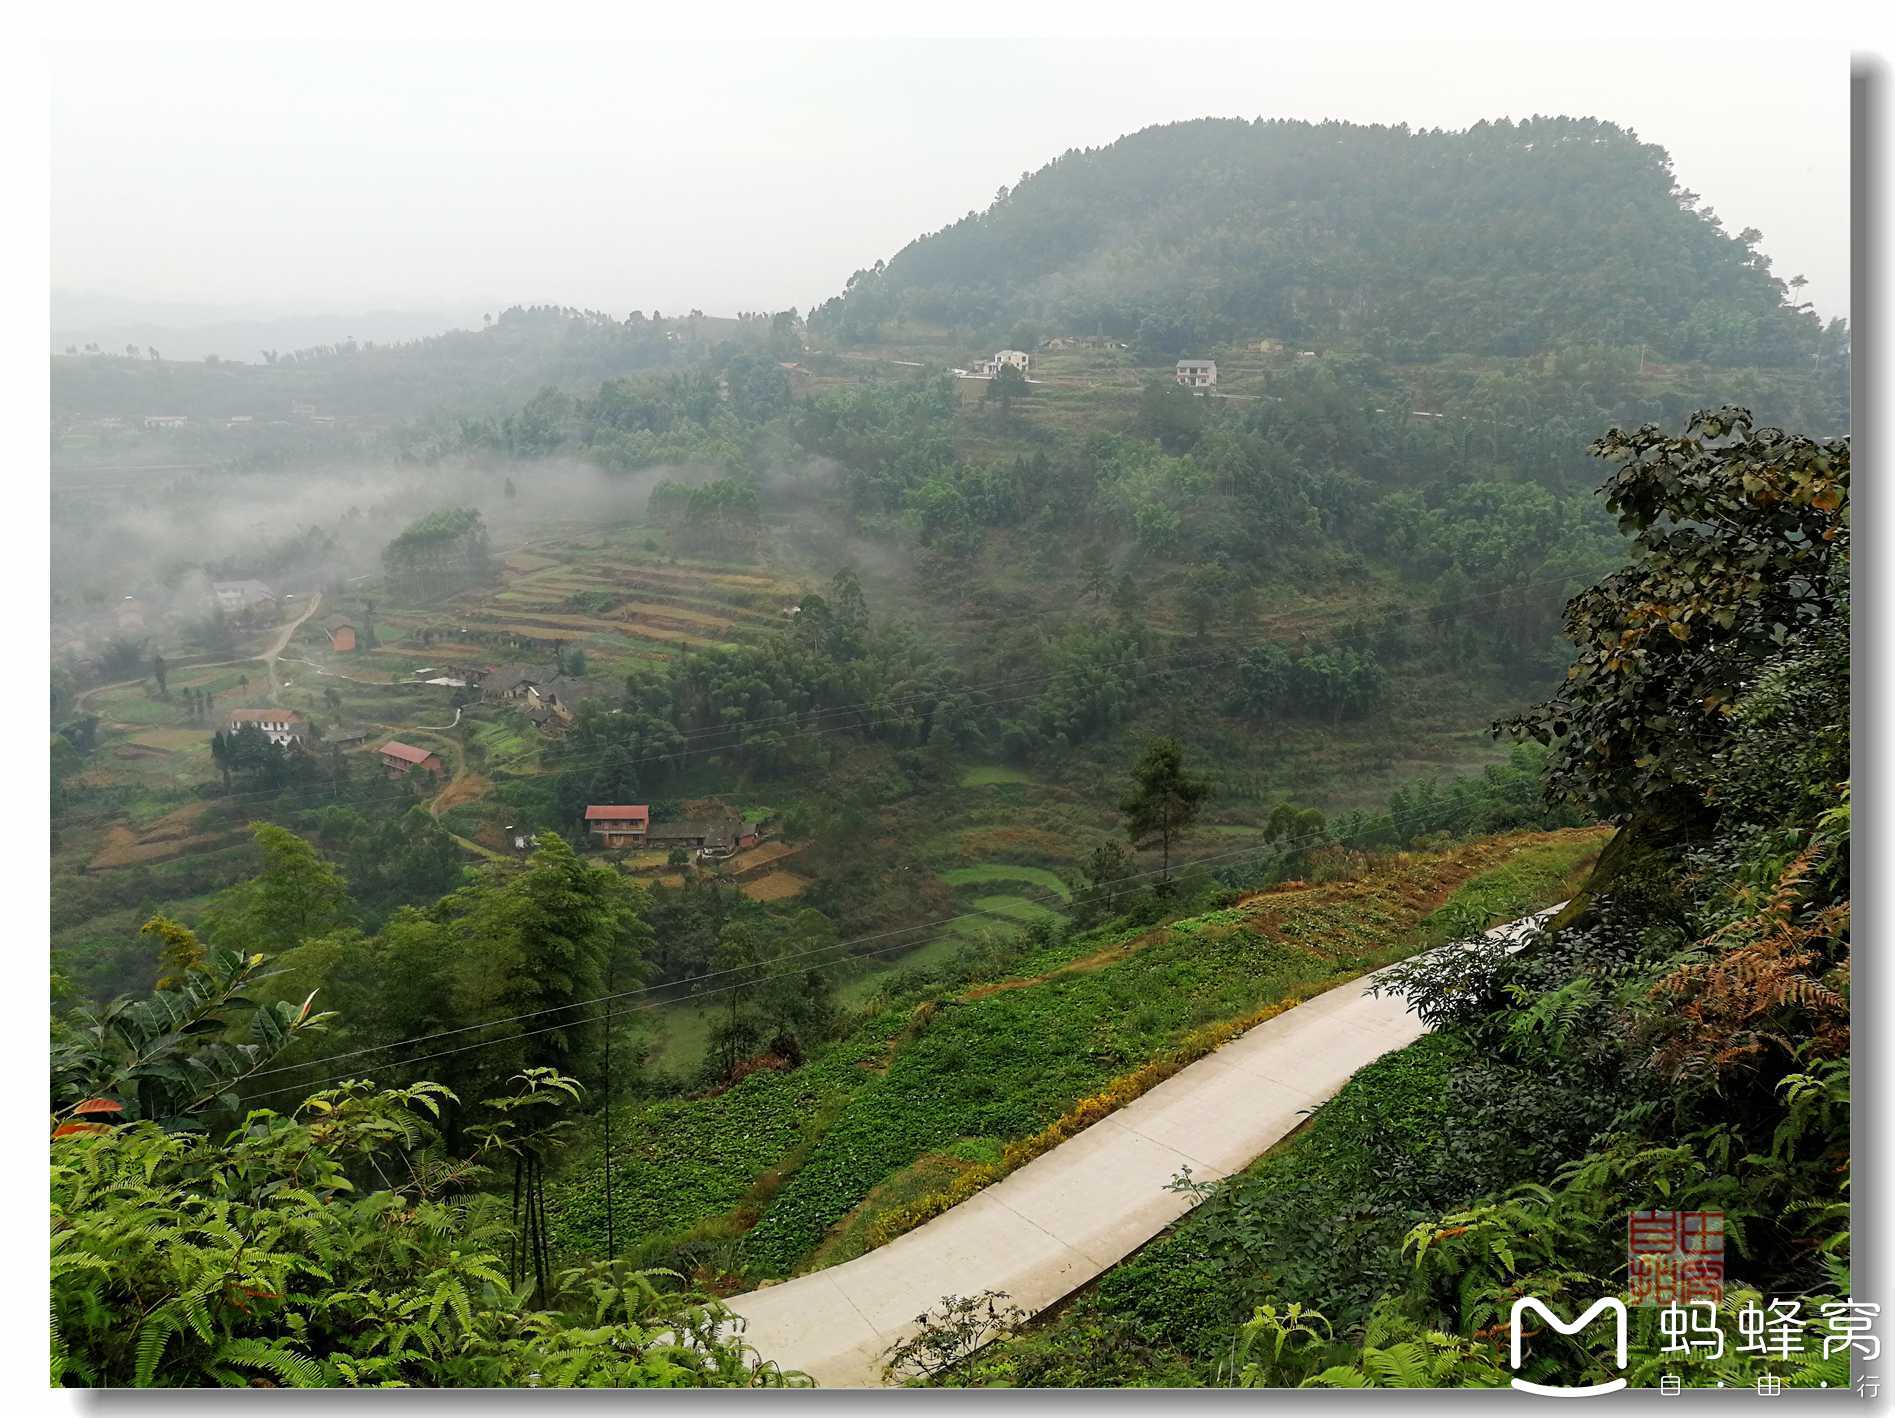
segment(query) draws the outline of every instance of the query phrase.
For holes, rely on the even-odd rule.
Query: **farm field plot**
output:
[[[959,781],[962,787],[996,786],[1017,784],[1026,785],[1034,780],[1024,771],[1010,767],[994,765],[983,765],[970,768],[963,773]]]
[[[502,585],[466,592],[437,605],[390,612],[400,635],[424,630],[465,632],[468,639],[453,646],[459,657],[494,659],[506,654],[529,655],[551,641],[575,642],[615,663],[674,650],[735,643],[781,625],[783,613],[800,598],[798,587],[786,578],[761,568],[707,559],[675,559],[648,546],[652,532],[635,527],[593,538],[541,542],[504,556]]]
[[[1070,888],[1057,874],[1045,868],[1005,863],[991,863],[978,866],[955,868],[942,873],[944,879],[957,888],[1003,882],[1020,882],[1029,884],[1043,892],[1056,895],[1063,900],[1070,900]]]
[[[766,901],[784,900],[800,894],[810,885],[809,880],[786,871],[775,871],[741,884],[743,894],[753,900]]]
[[[740,876],[749,872],[753,872],[797,854],[803,850],[803,845],[777,841],[763,843],[735,854],[725,863],[726,869],[733,874]]]
[[[976,896],[971,903],[979,911],[1008,920],[1024,924],[1042,920],[1062,921],[1066,918],[1060,913],[1036,901],[1018,895],[1002,894]]]

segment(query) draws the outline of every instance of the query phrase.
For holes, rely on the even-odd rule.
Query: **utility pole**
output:
[[[615,992],[615,961],[608,960],[607,995],[604,1017],[605,1032],[604,1049],[604,1121],[603,1138],[604,1182],[607,1228],[608,1262],[616,1260],[615,1214],[613,1192],[613,1164],[611,1123],[613,1099],[612,1094],[611,1052],[612,1048],[611,998]]]

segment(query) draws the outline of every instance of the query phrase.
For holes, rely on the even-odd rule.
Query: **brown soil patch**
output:
[[[779,871],[770,873],[757,879],[743,883],[740,888],[746,896],[754,900],[768,901],[785,899],[799,894],[809,886],[808,880],[788,872]]]
[[[226,844],[230,839],[225,835],[214,834],[174,837],[153,841],[140,841],[126,828],[120,826],[108,830],[101,849],[90,862],[90,868],[97,871],[169,859],[192,851]]]
[[[456,806],[482,798],[492,789],[492,782],[480,774],[466,774],[450,783],[432,802],[431,811],[437,815]]]
[[[142,840],[148,842],[163,840],[189,834],[196,823],[216,806],[212,801],[204,801],[185,805],[149,823],[138,836]]]
[[[757,846],[737,853],[727,860],[726,866],[737,876],[764,868],[773,863],[803,851],[803,846],[776,841],[761,843]]]
[[[1034,863],[1045,860],[1060,862],[1070,860],[1074,854],[1072,841],[1061,834],[1046,830],[1020,827],[996,827],[966,830],[960,836],[957,849],[964,865],[975,865],[994,860]]]

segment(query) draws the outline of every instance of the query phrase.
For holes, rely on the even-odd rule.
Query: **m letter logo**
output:
[[[1517,1371],[1522,1363],[1522,1316],[1528,1310],[1534,1311],[1557,1333],[1569,1335],[1577,1333],[1603,1313],[1610,1311],[1615,1323],[1615,1358],[1618,1368],[1625,1369],[1628,1361],[1628,1320],[1625,1302],[1613,1297],[1600,1298],[1571,1323],[1563,1322],[1538,1298],[1524,1297],[1515,1301],[1510,1316],[1510,1367]],[[1617,1391],[1626,1386],[1623,1376],[1604,1383],[1579,1387],[1547,1386],[1516,1377],[1511,1380],[1513,1388],[1541,1395],[1556,1397],[1589,1397]]]

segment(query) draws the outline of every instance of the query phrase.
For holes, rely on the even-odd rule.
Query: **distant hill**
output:
[[[96,345],[104,352],[118,354],[133,344],[142,357],[154,348],[166,359],[199,361],[212,354],[226,361],[261,362],[264,351],[284,351],[351,342],[383,344],[421,339],[454,328],[480,327],[480,312],[451,314],[436,310],[370,310],[336,313],[264,314],[211,305],[145,301],[55,289],[51,305],[51,343],[54,353]]]
[[[52,357],[51,402],[54,425],[107,417],[135,420],[153,414],[218,419],[247,415],[260,420],[292,417],[298,408],[346,418],[393,419],[489,412],[495,407],[516,406],[547,385],[582,390],[634,372],[686,368],[726,341],[763,339],[768,322],[693,315],[652,319],[637,311],[623,320],[602,313],[549,306],[509,307],[481,326],[390,342],[344,338],[310,347],[252,350],[243,362],[212,353],[194,361],[176,357],[175,348],[141,346],[128,337]]]
[[[1662,358],[1781,367],[1811,359],[1826,342],[1820,319],[1793,306],[1788,284],[1772,275],[1753,228],[1734,235],[1675,182],[1667,153],[1608,121],[1560,117],[1482,123],[1461,132],[1277,120],[1206,119],[1149,128],[1096,150],[1066,152],[993,203],[852,277],[845,292],[816,311],[811,329],[848,342],[885,338],[901,320],[996,334],[1102,334],[1135,341],[1148,357],[1260,336],[1416,360],[1447,354],[1524,355],[1573,344],[1647,345]]]

